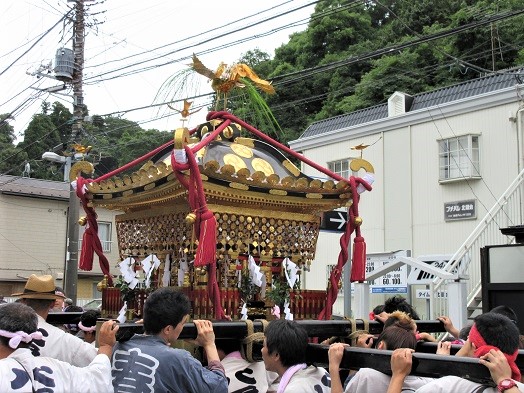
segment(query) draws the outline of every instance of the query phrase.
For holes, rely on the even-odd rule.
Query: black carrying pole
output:
[[[347,337],[354,330],[363,330],[367,328],[370,334],[378,335],[382,332],[383,324],[376,321],[370,321],[366,324],[362,319],[354,320],[354,327],[350,320],[340,319],[342,320],[297,320],[296,322],[306,329],[309,337]],[[247,334],[247,324],[243,321],[214,321],[213,326],[216,338],[244,338]],[[73,312],[48,313],[47,322],[53,324],[57,324],[72,323],[73,318],[77,318],[83,313]],[[439,321],[416,321],[418,330],[422,332],[433,333],[444,332],[444,325]],[[186,323],[180,335],[180,339],[191,339],[196,337],[196,329],[193,323]],[[143,333],[143,328],[141,324],[128,323],[119,324],[122,332],[129,330],[136,333]],[[255,332],[263,332],[263,327],[262,322],[255,320],[253,326]]]
[[[435,354],[437,349],[437,342],[417,342],[416,353],[430,353]],[[524,349],[519,349],[517,357],[516,362],[517,367],[522,371],[524,371]],[[450,350],[450,355],[455,355],[462,346],[463,345],[452,344]]]
[[[313,337],[328,338],[333,336],[340,337],[348,337],[354,330],[362,330],[366,327],[364,321],[360,320],[355,321],[354,325],[348,320],[331,320],[327,321],[317,320],[297,320],[296,322],[305,328],[309,337]],[[245,322],[241,321],[214,321],[213,326],[216,338],[243,339],[247,334],[247,326]],[[118,339],[123,340],[127,339],[135,333],[143,333],[143,326],[131,323],[120,324],[120,329],[118,335]],[[417,321],[417,326],[420,331],[431,333],[444,331],[443,324],[439,321]],[[180,339],[192,339],[196,338],[196,326],[192,323],[186,323],[180,335]],[[370,334],[377,335],[381,333],[383,326],[381,322],[371,321],[368,327]],[[262,322],[256,320],[253,322],[254,332],[263,332],[263,327]]]
[[[474,358],[459,357],[415,352],[413,355],[413,361],[411,374],[413,375],[436,378],[450,375],[468,379],[480,383],[493,383],[488,369],[484,366],[480,364],[478,359]],[[391,375],[390,359],[393,351],[351,347],[344,349],[344,353],[340,367],[343,369],[350,369],[371,368],[386,374]],[[329,363],[328,356],[328,346],[317,344],[309,344],[307,351],[307,360],[318,366],[327,367]]]
[[[452,375],[472,380],[481,383],[487,383],[491,381],[491,377],[487,368],[479,364],[478,359],[440,355],[436,355],[437,343],[429,342],[418,342],[413,361],[412,374],[416,375],[436,378],[447,375]],[[347,347],[341,363],[341,369],[348,369],[373,368],[386,374],[391,374],[390,359],[392,351],[352,347]],[[348,320],[331,320],[327,321],[311,320],[298,320],[297,322],[305,328],[309,337],[347,337],[354,330],[363,330],[365,326],[362,320],[355,321],[354,325]],[[212,323],[216,339],[234,339],[241,340],[247,336],[247,324],[243,321],[217,321]],[[328,346],[319,344],[308,344],[307,359],[308,363],[324,367],[328,366]],[[125,323],[120,325],[116,340],[123,341],[127,340],[135,333],[139,334],[144,333],[143,324]],[[48,314],[47,322],[54,324],[74,323],[82,313],[76,312],[63,312]],[[421,332],[444,332],[443,324],[439,321],[417,321],[417,326]],[[179,337],[181,339],[195,339],[197,335],[197,329],[193,323],[186,323]],[[382,331],[383,324],[372,320],[369,324],[369,332],[376,335]],[[516,362],[520,370],[524,371],[524,350],[520,350]],[[254,320],[253,324],[254,332],[263,332],[262,322]],[[461,345],[452,345],[451,354],[455,353],[460,349]]]

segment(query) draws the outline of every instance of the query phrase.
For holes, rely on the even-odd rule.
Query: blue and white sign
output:
[[[392,271],[370,282],[370,292],[373,293],[396,294],[407,294],[407,266],[404,264]],[[381,267],[397,260],[398,257],[402,256],[406,257],[409,256],[406,250],[396,252],[386,253],[368,254],[366,260],[366,274],[367,274]]]

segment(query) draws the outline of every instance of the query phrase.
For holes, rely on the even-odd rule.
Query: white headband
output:
[[[0,335],[7,338],[11,338],[9,341],[9,345],[12,349],[16,349],[21,342],[29,343],[34,339],[42,339],[42,333],[38,331],[28,334],[22,331],[12,332],[7,331],[3,330],[0,330]]]
[[[94,326],[89,327],[85,327],[82,323],[83,322],[79,322],[78,325],[78,326],[82,331],[87,332],[91,332],[96,331],[96,325]]]

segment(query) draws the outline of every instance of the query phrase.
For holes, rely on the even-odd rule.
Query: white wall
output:
[[[0,294],[7,296],[16,291],[23,289],[26,277],[33,273],[38,274],[51,274],[56,278],[62,277],[64,270],[64,264],[66,253],[67,201],[53,200],[12,195],[0,194]],[[110,263],[112,273],[117,273],[115,265],[119,261],[116,232],[114,221],[115,212],[101,208],[97,209],[98,220],[112,222],[112,239],[113,243],[112,252],[105,254]],[[101,273],[97,256],[95,255],[92,273]],[[56,285],[64,284],[57,278]],[[80,215],[85,215],[81,208]]]
[[[363,219],[362,234],[366,240],[368,252],[387,252],[401,249],[412,250],[412,256],[431,254],[453,254],[518,174],[518,137],[515,123],[509,120],[510,114],[515,114],[519,107],[515,97],[514,102],[479,109],[477,104],[474,110],[467,110],[467,105],[462,102],[461,111],[449,109],[447,114],[434,115],[440,110],[435,108],[422,122],[418,113],[412,125],[408,120],[387,119],[382,122],[393,124],[388,130],[383,123],[375,127],[380,132],[374,132],[372,126],[354,127],[345,131],[344,136],[331,137],[318,136],[318,144],[308,140],[301,149],[299,140],[293,147],[302,151],[305,157],[327,168],[329,162],[359,156],[350,147],[361,143],[370,145],[363,153],[363,157],[374,165],[376,179],[372,192],[363,194],[359,206],[360,215]],[[466,134],[479,134],[481,179],[446,183],[439,183],[438,140]],[[339,249],[338,237],[321,232],[317,246],[317,255],[305,280],[307,289],[324,289],[326,282],[326,265],[336,263]],[[477,219],[447,222],[444,218],[444,203],[469,199],[476,199]],[[318,172],[303,165],[303,172],[312,176],[319,176]],[[500,226],[517,225],[522,223],[503,222]],[[340,307],[341,299],[336,302]],[[327,143],[331,139],[336,142]]]
[[[18,280],[17,274],[26,277],[32,273],[43,274],[52,274],[63,270],[63,258],[65,254],[65,247],[67,216],[67,202],[23,197],[0,194],[0,250],[0,279]]]

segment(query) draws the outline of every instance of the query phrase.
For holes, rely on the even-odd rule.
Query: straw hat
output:
[[[55,293],[55,287],[54,278],[50,275],[45,275],[39,276],[32,274],[28,279],[23,292],[13,294],[10,296],[17,297],[33,299],[47,299],[51,300],[61,298],[64,300],[65,296]]]

